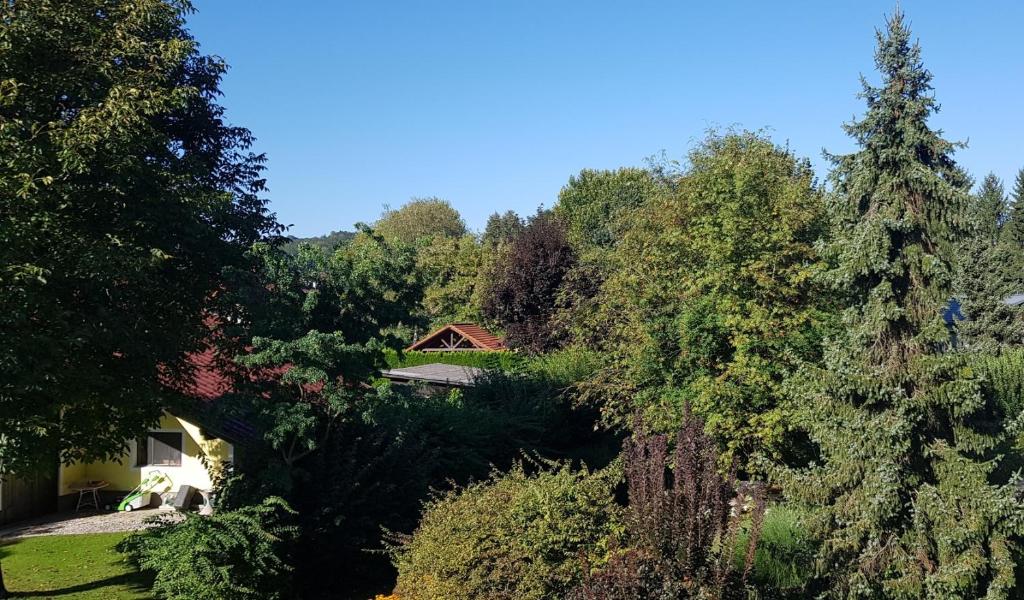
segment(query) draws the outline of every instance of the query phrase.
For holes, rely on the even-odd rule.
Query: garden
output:
[[[994,174],[977,180],[953,159],[959,146],[929,122],[939,105],[905,15],[896,9],[877,34],[876,73],[863,77],[863,114],[844,126],[852,147],[821,174],[769,132],[724,127],[706,132],[681,160],[652,159],[646,168],[586,169],[569,177],[552,206],[528,215],[498,210],[478,233],[442,198],[417,198],[351,230],[311,239],[288,238],[265,198],[264,163],[246,129],[227,125],[220,103],[224,61],[202,53],[186,27],[189,4],[160,0],[0,3],[0,315],[0,476],[22,476],[81,461],[115,460],[166,412],[202,415],[216,430],[244,425],[229,466],[212,467],[217,510],[130,533],[0,539],[0,598],[513,600],[1021,598],[1024,570],[1024,306],[1014,296],[1024,294],[1024,168],[1008,190]],[[409,346],[440,327],[470,323],[495,333],[505,346],[493,351],[414,351]],[[381,372],[438,363],[481,369],[468,386],[399,383]],[[213,353],[225,391],[203,403],[184,393],[200,353]]]

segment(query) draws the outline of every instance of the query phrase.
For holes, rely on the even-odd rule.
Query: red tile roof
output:
[[[233,378],[235,374],[235,368],[232,362],[218,360],[216,349],[210,348],[202,352],[189,355],[188,360],[193,369],[192,377],[173,386],[178,391],[192,397],[206,401],[214,400],[233,390]]]
[[[461,336],[474,347],[468,350],[491,351],[499,351],[507,348],[503,340],[475,323],[455,323],[443,327],[422,338],[406,350],[412,351],[425,349],[444,350],[443,346],[438,345],[443,335],[447,333],[451,333]]]

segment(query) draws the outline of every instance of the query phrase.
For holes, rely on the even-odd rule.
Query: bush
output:
[[[524,362],[522,370],[544,379],[551,385],[561,390],[575,385],[590,378],[601,366],[601,357],[597,352],[579,347],[569,347],[565,349],[551,352],[531,358]]]
[[[296,588],[300,598],[325,598],[341,588],[355,598],[366,598],[394,583],[394,573],[381,544],[382,528],[411,530],[416,524],[422,501],[429,497],[431,485],[443,485],[445,473],[440,472],[439,449],[427,445],[428,440],[418,431],[405,432],[388,426],[376,427],[357,422],[344,425],[315,453],[309,456],[295,473],[297,480],[292,502],[299,511],[298,523],[302,529],[296,553]]]
[[[817,545],[802,524],[803,512],[789,505],[777,505],[769,508],[766,512],[757,545],[750,579],[766,597],[789,598],[803,598],[808,596],[806,588],[812,574]],[[749,536],[749,523],[745,525],[737,540],[734,563],[739,567],[746,559]]]
[[[118,547],[140,570],[154,574],[153,593],[168,600],[237,600],[282,598],[288,588],[290,568],[282,555],[297,531],[281,523],[294,512],[280,498],[269,498],[260,504],[207,516],[188,514],[183,522],[164,521],[157,527],[130,535]]]
[[[668,436],[638,433],[628,440],[624,452],[625,473],[628,491],[628,506],[623,516],[625,547],[614,551],[606,565],[587,575],[571,597],[575,600],[630,600],[637,598],[676,600],[695,598],[740,598],[747,595],[747,581],[752,568],[764,514],[764,492],[761,486],[753,484],[737,484],[733,477],[725,478],[718,471],[719,457],[714,443],[703,431],[703,423],[688,410],[672,445]],[[733,563],[732,551],[738,544],[739,533],[745,521],[748,526],[747,540],[740,546],[743,556],[738,569]]]
[[[431,600],[439,598],[485,598],[496,600],[562,598],[581,581],[586,562],[581,557],[595,558],[603,554],[607,541],[617,527],[619,511],[614,502],[613,491],[619,477],[614,469],[591,473],[552,463],[550,467],[530,476],[520,463],[505,475],[494,474],[489,481],[473,484],[461,490],[451,492],[428,503],[420,525],[412,536],[393,536],[390,550],[399,573],[396,594],[404,600]]]
[[[1024,349],[1020,348],[1003,350],[1000,354],[986,354],[980,353],[973,356],[973,364],[982,380],[982,390],[985,397],[994,401],[1003,415],[1010,419],[1017,417],[1024,408]]]

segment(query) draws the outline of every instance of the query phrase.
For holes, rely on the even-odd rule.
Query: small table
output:
[[[94,481],[77,482],[70,485],[69,488],[73,491],[79,491],[79,496],[75,511],[77,512],[84,507],[92,507],[99,510],[99,500],[98,491],[109,486],[108,482],[101,480],[92,480]]]

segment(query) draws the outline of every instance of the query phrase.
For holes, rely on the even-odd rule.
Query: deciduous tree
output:
[[[756,133],[712,134],[690,154],[688,166],[666,188],[636,213],[612,257],[612,271],[597,301],[602,319],[612,324],[610,336],[604,342],[611,364],[587,386],[587,393],[600,399],[608,421],[625,426],[636,409],[663,431],[675,428],[687,403],[706,421],[709,433],[724,447],[727,460],[737,456],[744,460],[756,451],[781,452],[786,426],[780,385],[802,360],[817,357],[819,329],[829,316],[818,303],[811,277],[822,267],[813,245],[823,231],[823,204],[808,163]]]
[[[280,231],[263,198],[262,156],[249,152],[253,139],[247,130],[226,124],[218,100],[223,61],[200,53],[184,22],[190,2],[155,0],[86,0],[79,2],[0,2],[0,328],[4,342],[0,351],[0,471],[27,473],[36,467],[49,466],[57,454],[63,462],[118,457],[130,439],[154,423],[170,400],[162,381],[189,376],[185,353],[203,348],[206,341],[205,314],[225,311],[222,270],[229,266],[246,269],[245,251],[256,241]]]
[[[438,235],[455,238],[466,234],[466,226],[459,213],[445,200],[438,198],[420,198],[412,200],[396,210],[386,210],[374,227],[376,231],[387,239],[412,245]]]
[[[610,248],[621,238],[630,213],[639,208],[654,194],[656,187],[654,179],[648,171],[635,168],[623,168],[613,171],[602,171],[586,169],[571,177],[567,185],[560,190],[558,202],[553,210],[566,224],[570,239],[579,249],[594,248]]]
[[[558,347],[563,341],[554,318],[559,307],[560,288],[567,275],[576,262],[576,256],[569,243],[564,225],[551,211],[541,211],[531,218],[527,226],[498,256],[490,274],[491,282],[484,296],[482,308],[485,316],[497,322],[505,331],[512,347],[541,352]]]
[[[370,390],[366,384],[385,363],[383,349],[396,343],[384,331],[408,316],[421,298],[420,280],[415,271],[415,252],[408,245],[391,243],[366,229],[330,254],[318,246],[302,245],[296,257],[272,247],[258,246],[253,250],[263,266],[252,303],[263,311],[252,315],[252,349],[237,359],[244,367],[278,376],[256,378],[248,384],[254,388],[238,395],[234,407],[261,425],[267,441],[287,468],[323,445],[340,421],[353,414]]]
[[[473,235],[465,235],[459,238],[451,238],[438,235],[418,249],[417,267],[425,282],[422,308],[431,328],[454,322],[475,322],[481,319],[480,305],[485,282],[484,272],[488,253],[494,251],[491,247],[480,243]]]

